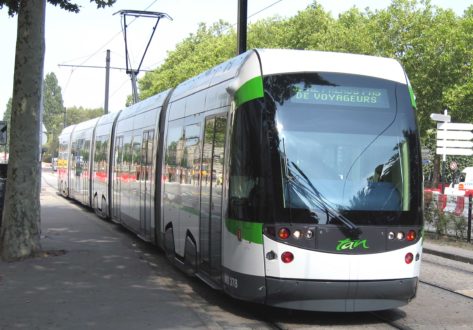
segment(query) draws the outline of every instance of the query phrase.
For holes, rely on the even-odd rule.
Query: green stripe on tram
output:
[[[250,101],[254,99],[261,98],[264,96],[263,87],[263,81],[261,76],[256,76],[258,77],[253,78],[242,85],[235,93],[235,101],[237,108],[244,103]]]
[[[263,223],[257,223],[232,219],[227,218],[225,222],[227,228],[229,232],[237,236],[238,231],[240,231],[241,239],[254,243],[259,244],[263,244]]]
[[[409,83],[408,87],[411,101],[412,108],[417,109],[415,95],[412,87]]]

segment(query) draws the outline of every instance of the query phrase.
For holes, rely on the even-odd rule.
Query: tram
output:
[[[248,51],[168,90],[122,110],[91,121],[65,128],[60,138],[60,164],[67,166],[58,177],[58,188],[61,194],[91,207],[100,215],[123,225],[144,239],[163,248],[171,263],[235,298],[290,309],[321,311],[369,311],[395,308],[406,304],[415,297],[421,263],[423,227],[421,155],[415,112],[415,99],[405,71],[394,59],[351,54],[295,50],[258,49]]]

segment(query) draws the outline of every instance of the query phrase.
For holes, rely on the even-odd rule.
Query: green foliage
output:
[[[222,62],[231,57],[235,53],[236,45],[236,41],[235,32],[230,29],[230,24],[221,21],[209,27],[204,24],[200,25],[196,33],[191,35],[179,44],[174,51],[168,53],[168,56],[164,64],[154,72],[147,73],[139,82],[141,93],[141,99],[146,98],[166,89],[174,87],[181,82],[202,72]]]
[[[331,39],[329,35],[333,28],[336,22],[328,12],[324,11],[323,7],[315,2],[305,10],[300,12],[294,17],[289,19],[286,30],[287,36],[284,37],[287,46],[284,48],[301,49],[307,49],[330,50],[330,43]]]
[[[61,87],[58,84],[58,80],[54,73],[48,73],[45,78],[43,84],[43,124],[45,125],[48,135],[46,159],[58,149],[58,137],[63,127],[63,122],[64,110]]]
[[[59,6],[60,8],[71,12],[78,13],[80,10],[80,6],[74,3],[69,0],[46,0],[51,4],[55,6]],[[20,6],[21,0],[0,0],[0,9],[2,9],[5,5],[8,9],[8,13],[11,17],[18,13]],[[112,6],[117,0],[90,0],[90,2],[95,2],[98,8],[103,8],[107,6]]]
[[[467,221],[464,217],[458,216],[452,213],[448,213],[447,216],[447,222],[451,224],[456,237],[462,239],[466,237],[467,231]]]
[[[66,109],[67,113],[66,126],[68,126],[82,122],[91,119],[96,118],[103,115],[104,110],[102,108],[90,109],[86,109],[82,107],[72,107]]]
[[[248,36],[247,44],[249,48],[288,48],[285,37],[287,34],[288,28],[288,24],[283,19],[276,17],[271,18],[258,21],[248,27]]]
[[[442,236],[451,236],[455,235],[456,238],[462,239],[466,238],[467,234],[467,219],[462,216],[458,216],[453,213],[441,211],[438,206],[440,202],[432,199],[426,200],[424,211],[424,219],[426,222],[435,233],[436,237],[438,238]]]
[[[377,55],[378,53],[375,44],[374,38],[368,37],[373,35],[371,22],[370,21],[369,12],[365,13],[360,12],[357,8],[353,8],[346,12],[341,14],[340,15],[337,22],[332,29],[328,31],[330,43],[328,46],[328,50],[342,52]]]
[[[424,219],[426,223],[431,225],[434,229],[437,237],[441,236],[446,235],[447,231],[447,224],[449,219],[444,212],[440,210],[439,205],[440,202],[432,199],[430,201],[425,203],[424,214]]]
[[[279,48],[310,49],[365,54],[395,58],[401,62],[406,70],[416,95],[417,115],[423,146],[430,149],[432,157],[435,157],[435,124],[430,118],[430,113],[443,113],[443,109],[448,109],[453,122],[473,122],[473,70],[471,66],[473,59],[473,5],[461,16],[456,16],[453,11],[442,9],[431,4],[430,0],[392,0],[391,5],[384,9],[373,11],[367,8],[363,11],[357,8],[352,8],[335,18],[315,1],[304,10],[290,18],[273,17],[248,25],[248,47],[253,48]],[[169,88],[174,87],[181,82],[236,55],[236,31],[228,24],[220,21],[209,27],[201,24],[196,32],[177,45],[176,49],[169,53],[164,63],[155,71],[147,74],[139,82],[142,99]],[[448,163],[452,160],[457,161],[460,169],[473,165],[473,157],[448,157]],[[424,166],[426,178],[432,171],[432,164]],[[448,178],[450,181],[453,173],[447,171]]]

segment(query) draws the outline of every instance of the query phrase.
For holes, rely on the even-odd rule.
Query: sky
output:
[[[130,78],[123,69],[126,65],[124,36],[122,32],[122,17],[118,12],[122,10],[142,10],[167,13],[172,19],[162,18],[159,23],[144,60],[138,78],[142,77],[146,71],[154,69],[164,62],[167,52],[174,50],[177,43],[181,41],[197,30],[199,23],[203,22],[209,25],[221,19],[236,26],[238,0],[118,0],[112,8],[98,9],[88,0],[75,0],[82,7],[79,14],[70,13],[48,4],[46,8],[46,29],[45,36],[46,48],[44,68],[44,75],[54,72],[61,88],[65,107],[80,106],[87,108],[99,108],[104,106],[105,84],[105,63],[107,48],[111,54],[111,67],[117,68],[110,71],[109,104],[109,112],[117,111],[123,108],[127,98],[131,93],[131,83]],[[2,47],[0,54],[0,120],[13,91],[13,81],[17,18],[8,16],[6,8],[0,11],[0,40]],[[285,18],[293,16],[311,4],[314,0],[248,0],[248,23],[277,15]],[[137,68],[152,30],[155,20],[151,18],[134,19],[127,16],[127,36],[131,66]],[[354,6],[362,10],[368,7],[373,10],[386,8],[392,1],[389,0],[316,0],[335,17]],[[431,0],[432,4],[445,8],[452,8],[459,16],[472,4],[471,0]],[[76,66],[96,66],[101,68],[78,67]]]

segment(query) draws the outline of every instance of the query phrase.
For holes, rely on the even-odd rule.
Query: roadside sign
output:
[[[451,123],[451,118],[448,114],[448,110],[444,110],[444,114],[431,114],[430,117],[432,120],[437,121],[437,144],[436,153],[443,156],[443,160],[445,163],[447,155],[452,155],[469,156],[473,155],[473,124],[469,123]],[[456,163],[452,162],[449,167],[453,170],[452,166],[456,166]]]
[[[456,162],[454,161],[452,161],[449,166],[449,168],[453,171],[457,170],[458,166]]]
[[[421,151],[421,158],[424,160],[430,160],[431,158],[430,154],[430,150],[427,148],[422,148]]]
[[[452,121],[451,120],[451,116],[446,114],[442,114],[432,113],[431,115],[430,113],[430,118],[435,121],[448,122]]]
[[[473,148],[473,141],[455,140],[437,140],[437,147],[441,147],[460,148]]]
[[[436,151],[437,154],[442,155],[451,155],[468,156],[472,156],[473,154],[473,149],[455,148],[437,148]]]
[[[452,123],[448,122],[446,123],[437,123],[437,129],[440,130],[455,130],[468,131],[472,131],[473,129],[473,124],[467,123]]]
[[[443,130],[438,130],[437,133],[437,138],[438,140],[442,139],[453,140],[472,140],[473,138],[473,132],[469,131],[463,131],[455,130],[457,131]]]

